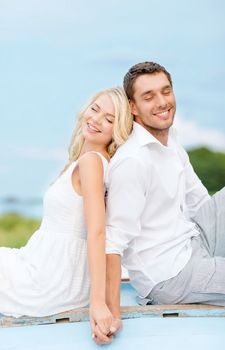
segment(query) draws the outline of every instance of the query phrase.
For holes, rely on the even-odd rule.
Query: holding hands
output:
[[[93,340],[95,341],[95,343],[99,345],[111,343],[113,339],[113,335],[114,335],[121,330],[122,326],[122,321],[119,319],[114,318],[112,314],[106,304],[101,302],[102,303],[98,303],[94,302],[96,303],[92,303],[91,302],[89,314],[90,312],[90,321]]]

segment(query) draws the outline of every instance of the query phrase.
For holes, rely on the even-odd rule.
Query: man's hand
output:
[[[110,331],[112,335],[116,335],[118,332],[122,330],[122,320],[118,318],[114,318],[112,322],[112,324],[110,330]]]

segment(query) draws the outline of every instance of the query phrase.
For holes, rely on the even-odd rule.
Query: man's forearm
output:
[[[109,254],[107,255],[106,264],[106,301],[107,305],[115,318],[120,318],[120,293],[121,271],[121,259],[120,255],[114,254]]]

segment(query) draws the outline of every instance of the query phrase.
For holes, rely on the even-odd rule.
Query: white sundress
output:
[[[45,316],[88,305],[89,299],[90,283],[88,270],[87,257],[86,231],[84,219],[83,206],[83,199],[73,189],[71,177],[73,171],[77,164],[76,160],[68,168],[49,188],[45,194],[43,203],[44,213],[40,227],[31,237],[26,246],[19,249],[0,247],[0,313],[18,317],[22,315],[35,316]],[[104,171],[104,184],[106,179],[108,166],[108,162],[100,153],[95,152],[101,157]]]

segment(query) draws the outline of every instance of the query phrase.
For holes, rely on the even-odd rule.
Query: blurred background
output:
[[[74,127],[77,112],[93,93],[110,86],[121,85],[124,75],[133,64],[147,60],[152,60],[164,65],[172,75],[177,102],[176,124],[180,134],[180,140],[189,152],[193,165],[203,182],[212,194],[225,185],[225,23],[225,2],[221,0],[169,0],[141,0],[134,2],[130,0],[96,1],[86,0],[0,0],[0,174],[0,245],[17,246],[23,245],[31,233],[38,227],[42,212],[42,195],[67,162],[67,150],[71,134]]]

